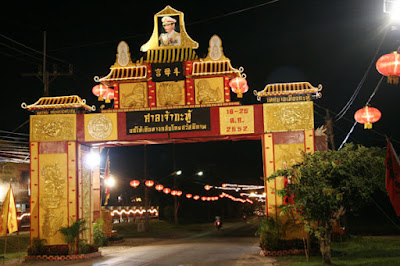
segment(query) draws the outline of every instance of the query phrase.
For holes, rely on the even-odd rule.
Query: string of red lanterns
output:
[[[220,194],[219,197],[217,196],[208,197],[204,196],[194,195],[188,193],[185,195],[187,199],[199,200],[200,199],[203,201],[215,201],[219,200],[219,198],[228,198],[234,201],[238,201],[244,203],[248,202],[249,203],[253,204],[253,202],[252,201],[248,199],[244,200],[245,199],[236,198],[228,194],[224,193]],[[157,184],[154,188],[158,191],[162,191],[166,194],[170,194],[173,196],[177,196],[179,197],[183,195],[183,192],[179,190],[172,190],[169,188],[165,187],[161,184]],[[133,180],[129,182],[131,187],[137,188],[140,184],[140,180]],[[145,180],[144,183],[147,187],[153,187],[155,183],[153,180]],[[206,190],[210,190],[213,186],[207,185],[204,187]]]

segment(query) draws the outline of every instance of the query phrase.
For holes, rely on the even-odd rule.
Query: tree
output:
[[[283,189],[278,192],[281,196],[293,196],[293,204],[282,206],[282,212],[295,209],[297,211],[307,230],[318,238],[320,243],[320,250],[325,264],[331,264],[331,240],[333,224],[337,221],[348,211],[355,212],[364,204],[369,201],[374,193],[379,190],[385,190],[384,186],[385,168],[384,163],[385,157],[385,153],[384,149],[376,148],[369,148],[352,144],[347,144],[344,148],[338,151],[318,152],[311,154],[304,154],[304,161],[290,168],[276,171],[267,179],[271,180],[279,176],[284,176],[289,179],[289,184]]]

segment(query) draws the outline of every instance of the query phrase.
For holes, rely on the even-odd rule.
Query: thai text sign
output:
[[[210,108],[192,108],[188,109],[183,109],[156,110],[152,111],[144,111],[126,112],[127,134],[137,134],[160,133],[188,131],[199,131],[210,130]]]
[[[268,97],[267,99],[267,103],[272,103],[287,102],[291,102],[306,101],[310,101],[311,99],[311,95],[309,94],[307,95],[292,95],[284,96]]]
[[[152,72],[152,82],[172,81],[176,81],[185,79],[184,73],[183,70],[183,64],[181,63],[153,63],[155,64],[151,64]]]
[[[220,135],[228,135],[247,134],[254,133],[254,111],[253,106],[239,106],[237,107],[223,107],[219,109],[220,117]]]

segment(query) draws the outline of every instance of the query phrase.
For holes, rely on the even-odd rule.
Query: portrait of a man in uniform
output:
[[[162,16],[164,17],[159,17],[159,46],[177,46],[181,45],[181,36],[179,26],[179,16]]]

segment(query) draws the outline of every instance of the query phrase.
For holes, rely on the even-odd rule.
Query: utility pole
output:
[[[73,74],[73,68],[72,64],[69,64],[69,71],[67,72],[61,73],[57,71],[57,65],[53,65],[53,72],[51,73],[50,74],[47,70],[46,58],[47,58],[46,50],[47,52],[46,43],[46,31],[44,31],[43,40],[43,65],[38,67],[38,72],[36,73],[26,73],[20,74],[24,77],[36,77],[40,79],[42,81],[43,85],[43,95],[45,96],[49,96],[49,84],[56,78],[62,76],[72,76]]]
[[[177,189],[177,184],[176,175],[177,177],[176,170],[175,153],[175,143],[173,143],[173,155],[172,153],[173,159],[173,163],[174,181],[174,189]],[[178,209],[179,207],[178,198],[175,194],[174,199],[174,220],[175,224],[178,224]]]
[[[149,230],[149,212],[148,214],[149,206],[148,192],[148,188],[145,184],[144,188],[145,190],[145,227],[145,232],[148,232]],[[144,146],[144,170],[145,180],[147,180],[147,162],[146,147],[146,143]]]
[[[328,109],[326,109],[326,123],[327,133],[328,141],[331,145],[331,149],[334,150],[335,150],[335,146],[333,130],[333,122]]]

